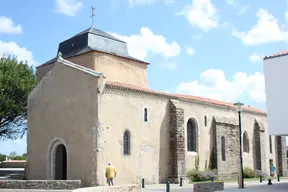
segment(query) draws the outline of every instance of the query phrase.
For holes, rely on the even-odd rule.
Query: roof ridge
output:
[[[106,81],[106,85],[119,88],[126,89],[148,93],[157,95],[164,96],[172,97],[178,99],[182,99],[186,100],[195,101],[212,104],[214,105],[230,107],[235,108],[234,104],[230,102],[221,101],[204,97],[191,95],[180,94],[163,92],[157,91],[150,89],[146,88],[142,88],[142,87],[124,83],[112,81]],[[262,110],[256,108],[245,106],[244,105],[243,110],[257,113],[266,114],[266,112]]]
[[[262,59],[264,60],[273,58],[278,57],[284,56],[288,54],[288,49],[281,51],[268,56],[266,56]]]

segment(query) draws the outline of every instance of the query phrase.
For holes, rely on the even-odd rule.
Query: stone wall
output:
[[[94,187],[82,188],[71,191],[74,192],[87,192],[85,191],[94,192],[140,192],[141,190],[141,186],[139,185],[120,185],[118,186],[104,186]]]
[[[195,183],[193,188],[193,192],[208,192],[224,190],[224,182],[204,182],[202,183]]]
[[[0,180],[0,189],[66,189],[71,190],[76,189],[81,187],[81,181],[79,180]]]
[[[186,156],[185,145],[185,138],[184,117],[184,109],[177,107],[177,101],[175,101],[171,100],[170,119],[170,160],[169,162],[170,170],[169,178],[172,182],[176,183],[180,183],[179,182],[180,177],[186,177],[186,159],[185,154]]]
[[[215,117],[214,120],[215,118],[216,145],[217,165],[218,177],[222,179],[228,179],[237,177],[238,173],[239,161],[239,133],[238,124],[236,120],[230,118],[222,117]],[[222,137],[226,138],[225,139],[225,144],[224,148],[225,152],[225,158],[223,161],[222,156]]]
[[[24,161],[17,161],[11,160],[13,161],[6,161],[0,162],[0,168],[25,168],[26,163],[25,159]]]
[[[256,153],[254,153],[256,162],[255,165],[254,169],[263,170],[261,171],[266,172],[266,152],[265,135],[265,130],[264,126],[262,122],[256,119],[255,118],[254,133],[254,139],[255,139],[254,143],[255,149],[254,147]]]
[[[287,154],[286,137],[284,136],[276,136],[277,150],[277,156],[278,164],[277,162],[278,170],[278,174],[280,174],[282,176],[288,176],[287,165]]]

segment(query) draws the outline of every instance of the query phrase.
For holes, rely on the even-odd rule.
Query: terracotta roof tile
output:
[[[266,56],[265,55],[264,60],[267,59],[273,58],[276,57],[283,56],[288,54],[288,50],[285,50],[271,55],[270,56]]]
[[[215,105],[229,107],[235,108],[234,107],[233,103],[223,102],[225,101],[219,101],[203,97],[190,95],[176,94],[163,92],[155,91],[150,89],[146,89],[138,86],[122,83],[118,82],[108,81],[106,82],[106,86],[113,88],[116,88],[125,90],[129,90],[137,92],[145,93],[153,95],[164,96],[176,99],[180,99],[192,101],[201,102]],[[257,113],[266,114],[266,112],[262,110],[246,106],[244,106],[243,109],[247,111],[255,112]]]

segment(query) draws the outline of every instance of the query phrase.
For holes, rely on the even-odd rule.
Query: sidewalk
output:
[[[141,190],[143,191],[141,192],[157,192],[166,191],[166,184],[152,184],[150,185],[145,185],[145,188]],[[171,192],[176,191],[182,192],[187,191],[192,191],[193,189],[193,184],[187,184],[180,187],[179,184],[170,184],[170,190]],[[244,187],[249,189],[250,188],[254,188],[259,186],[259,187],[263,186],[262,188],[268,184],[268,181],[266,180],[261,183],[260,182],[259,180],[255,181],[245,181],[244,183]],[[224,183],[224,191],[234,191],[237,189],[238,189],[238,184],[237,182],[226,182],[228,183]],[[280,179],[280,182],[277,181],[277,179],[271,182],[276,185],[273,186],[275,186],[278,184],[284,184],[284,183],[288,185],[288,179]],[[239,189],[240,190],[244,191],[243,190],[243,189]]]

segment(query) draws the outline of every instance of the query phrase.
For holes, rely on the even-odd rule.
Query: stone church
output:
[[[82,180],[83,186],[106,185],[105,168],[110,160],[117,168],[116,184],[126,184],[139,183],[143,177],[147,183],[162,183],[170,179],[176,182],[190,170],[196,167],[195,160],[199,157],[200,170],[211,169],[216,169],[220,178],[237,177],[239,164],[239,140],[238,117],[236,110],[232,103],[223,102],[197,96],[176,94],[160,92],[149,89],[147,75],[148,63],[129,56],[126,42],[112,36],[98,29],[92,27],[60,43],[55,58],[37,67],[37,75],[41,80],[30,94],[28,100],[27,166],[26,171],[27,179],[36,180],[66,180],[78,179]],[[243,166],[269,173],[269,163],[273,162],[280,174],[287,175],[286,143],[285,137],[268,135],[267,116],[265,112],[245,105],[242,112]]]

